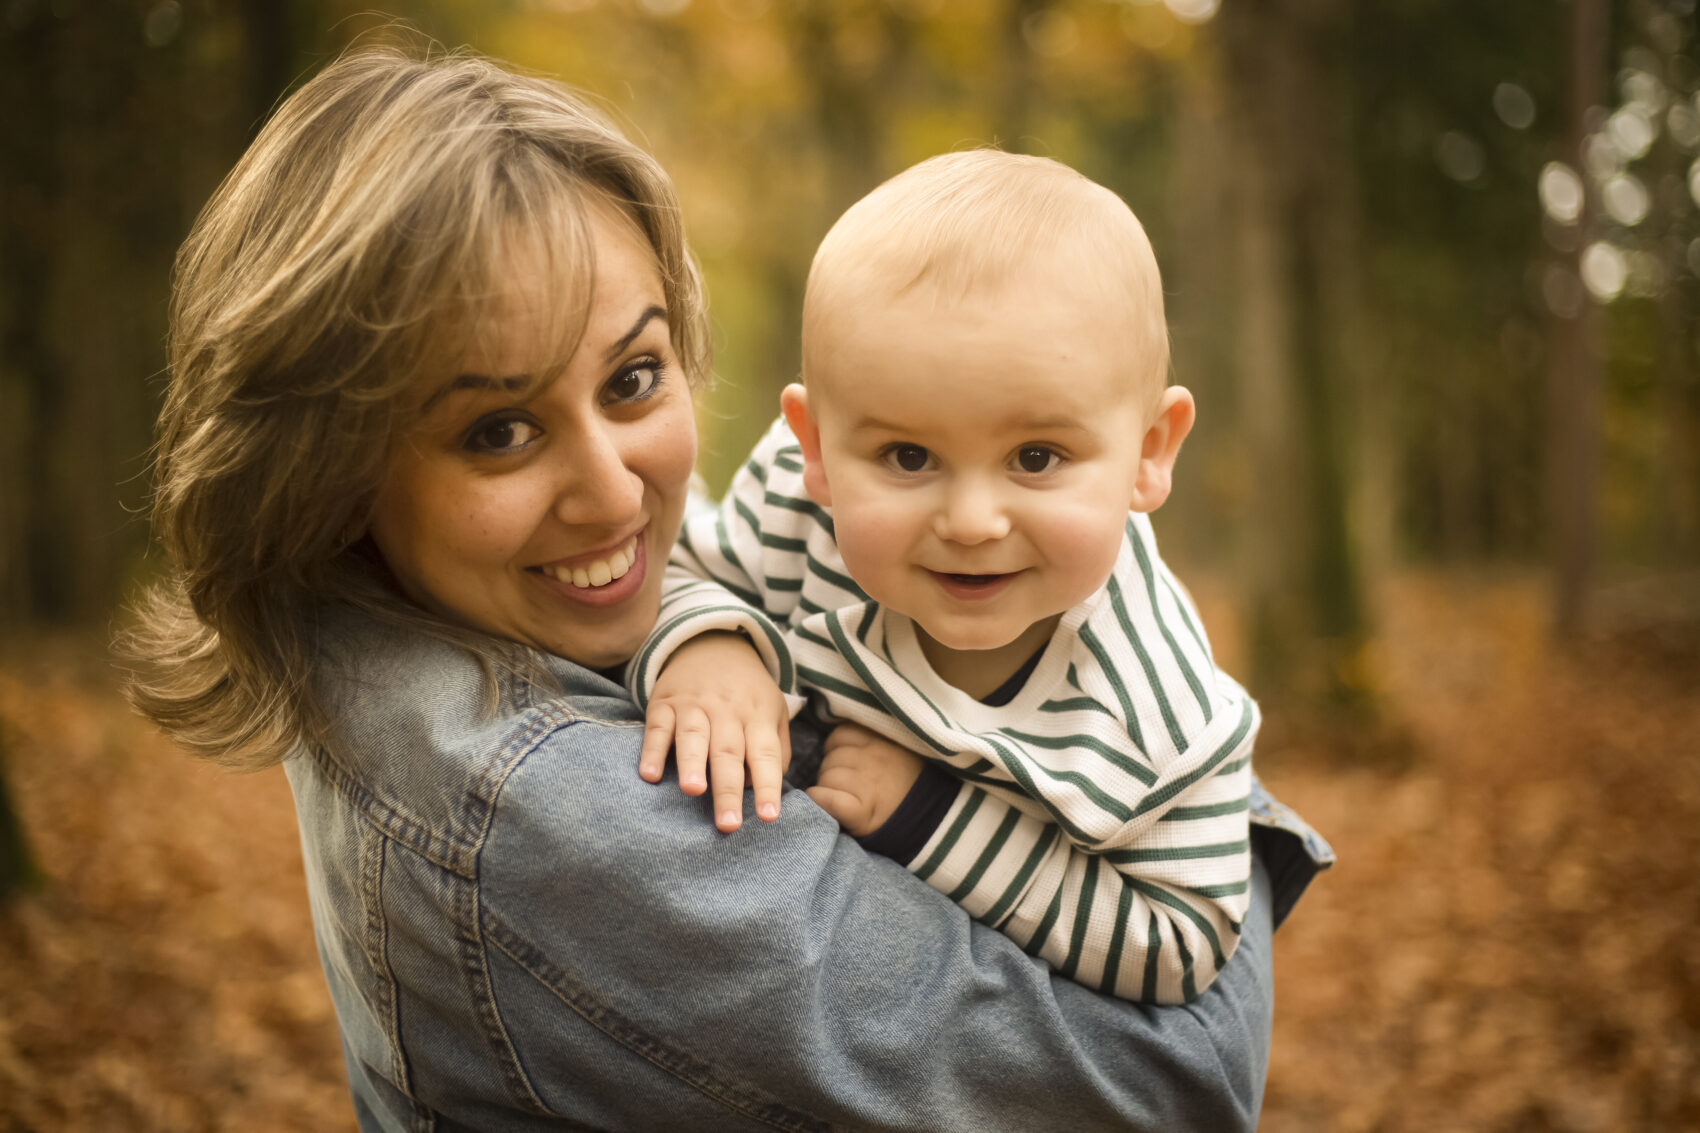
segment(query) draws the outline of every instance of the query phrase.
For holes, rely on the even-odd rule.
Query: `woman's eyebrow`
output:
[[[653,318],[666,319],[666,310],[658,305],[652,305],[642,312],[628,331],[605,351],[605,359],[612,361],[614,357],[628,348]]]
[[[496,378],[481,374],[467,373],[449,379],[429,396],[421,407],[420,413],[428,413],[432,407],[451,393],[463,390],[500,389],[510,391],[524,388],[531,380],[530,375],[515,375]]]

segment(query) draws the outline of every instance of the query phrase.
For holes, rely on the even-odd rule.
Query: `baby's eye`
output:
[[[509,417],[488,421],[475,426],[466,438],[465,447],[472,451],[484,454],[498,455],[513,452],[524,447],[541,434],[541,430],[533,423],[523,418]]]
[[[1037,445],[1022,446],[1016,453],[1016,465],[1023,473],[1036,474],[1052,470],[1061,462],[1061,455],[1047,446]]]
[[[888,464],[900,471],[908,473],[917,473],[925,470],[930,462],[930,454],[924,447],[910,444],[892,445],[883,455]]]
[[[630,365],[613,376],[605,387],[604,396],[607,403],[635,402],[644,400],[656,392],[662,382],[663,366],[655,359],[645,359]]]

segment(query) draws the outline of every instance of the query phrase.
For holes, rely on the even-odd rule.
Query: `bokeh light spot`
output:
[[[1220,0],[1164,0],[1166,7],[1182,22],[1195,25],[1205,23],[1215,16],[1220,6]]]
[[[1502,82],[1495,87],[1492,101],[1494,109],[1500,120],[1513,129],[1525,130],[1534,124],[1536,113],[1535,102],[1529,92],[1522,86],[1511,82]]]
[[[144,20],[143,31],[144,40],[151,47],[162,47],[168,45],[177,37],[182,25],[182,9],[177,0],[162,0],[149,10]]]
[[[1449,131],[1441,136],[1435,146],[1435,160],[1444,174],[1456,181],[1463,183],[1473,181],[1480,177],[1485,167],[1485,156],[1482,146],[1473,139],[1457,131]]]
[[[1623,167],[1624,159],[1615,142],[1609,134],[1603,132],[1590,135],[1585,141],[1583,147],[1583,161],[1590,175],[1597,181],[1602,181],[1619,171]]]
[[[1617,152],[1626,160],[1636,160],[1647,153],[1656,137],[1656,127],[1641,103],[1633,103],[1616,111],[1607,121],[1606,130]]]
[[[1543,169],[1538,182],[1539,197],[1546,213],[1556,221],[1568,225],[1575,224],[1581,214],[1584,198],[1582,182],[1576,173],[1562,162],[1550,162]]]
[[[1600,302],[1610,302],[1622,293],[1627,282],[1628,265],[1623,254],[1611,244],[1601,241],[1591,245],[1583,252],[1580,263],[1580,269],[1582,280],[1588,291]]]
[[[1685,149],[1693,150],[1700,145],[1700,115],[1686,103],[1679,102],[1672,105],[1666,116],[1666,127],[1673,141]]]
[[[1607,214],[1613,219],[1626,226],[1635,226],[1645,219],[1651,207],[1650,194],[1639,179],[1628,173],[1619,173],[1608,179],[1601,188],[1601,200]]]

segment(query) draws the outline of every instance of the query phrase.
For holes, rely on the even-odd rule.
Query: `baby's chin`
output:
[[[912,618],[921,634],[933,644],[955,653],[971,654],[988,653],[1008,648],[1016,644],[1033,627],[1025,625],[1012,629],[1005,627],[964,626],[957,624],[929,624],[927,620]]]

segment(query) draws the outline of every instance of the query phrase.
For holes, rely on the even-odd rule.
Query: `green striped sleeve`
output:
[[[1102,994],[1116,994],[1122,954],[1129,922],[1132,913],[1133,889],[1123,884],[1120,889],[1112,936],[1105,958],[1102,978],[1099,989]]]
[[[969,793],[956,818],[945,832],[939,843],[925,861],[913,870],[916,876],[923,880],[930,878],[950,855],[987,796],[983,791],[974,790]]]
[[[1138,715],[1127,690],[1108,654],[1106,647],[1089,625],[1081,626],[1080,640],[1092,654],[1104,679],[1109,683],[1122,710],[1122,715],[1135,748],[1143,755],[1147,752]],[[1071,680],[1078,685],[1078,676],[1071,666],[1070,674]]]
[[[1012,807],[994,832],[981,854],[959,884],[948,895],[951,900],[959,903],[976,889],[981,879],[998,857],[1021,817],[1021,813]]]
[[[1128,524],[1128,532],[1133,551],[1147,592],[1152,617],[1186,683],[1200,706],[1206,725],[1211,721],[1213,710],[1203,685],[1170,629],[1162,613],[1157,590],[1155,569],[1142,539],[1138,537],[1136,526],[1130,516]]]
[[[1172,742],[1177,750],[1186,750],[1186,736],[1174,714],[1153,659],[1133,626],[1119,582],[1112,576],[1108,583],[1108,591],[1112,608],[1125,638],[1133,650],[1158,705],[1159,711]]]
[[[1068,951],[1058,971],[1066,978],[1074,978],[1077,970],[1085,940],[1090,924],[1092,907],[1096,896],[1099,860],[1095,855],[1086,859],[1085,874],[1079,887],[1079,893]]]
[[[1006,887],[1003,893],[979,919],[984,923],[993,927],[999,926],[1026,888],[1034,873],[1062,835],[1054,824],[1045,824],[1041,835],[1037,840],[1013,879]]]

